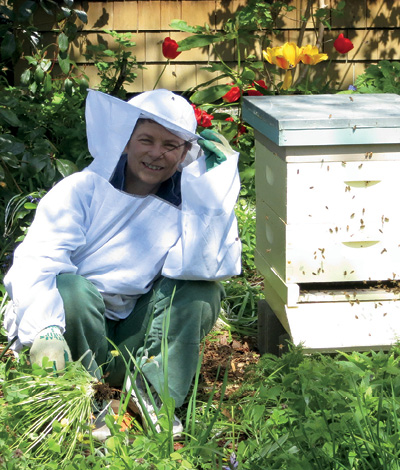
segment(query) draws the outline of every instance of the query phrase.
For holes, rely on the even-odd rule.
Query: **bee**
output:
[[[349,97],[350,101],[352,101],[353,103],[354,100],[351,96]]]

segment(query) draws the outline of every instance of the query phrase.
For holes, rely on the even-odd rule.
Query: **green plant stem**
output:
[[[169,58],[168,60],[165,64],[158,78],[157,79],[153,88],[153,90],[156,89],[157,86],[161,78],[164,73],[167,66],[168,66],[170,62]]]

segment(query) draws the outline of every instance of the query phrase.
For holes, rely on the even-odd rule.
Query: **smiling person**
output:
[[[93,160],[89,167],[64,179],[54,186],[40,202],[33,222],[24,241],[16,248],[13,264],[5,279],[5,286],[11,299],[5,315],[5,327],[16,351],[29,346],[31,362],[41,364],[46,356],[58,370],[63,369],[67,360],[80,361],[98,379],[102,378],[112,386],[125,386],[131,391],[134,404],[145,406],[158,430],[157,413],[165,383],[162,351],[165,317],[169,315],[168,342],[168,392],[178,408],[184,403],[196,370],[201,340],[212,328],[219,315],[223,290],[219,281],[241,272],[241,246],[238,235],[234,208],[240,186],[237,167],[238,154],[231,149],[223,137],[208,130],[201,136],[195,133],[197,124],[192,106],[181,96],[163,89],[141,93],[127,102],[91,89],[86,102],[86,117],[88,144]],[[135,368],[130,359],[134,356],[138,374],[128,374],[122,356]],[[173,430],[177,434],[183,429],[180,420],[174,415]],[[113,354],[116,345],[121,355]],[[150,398],[148,384],[155,400]]]

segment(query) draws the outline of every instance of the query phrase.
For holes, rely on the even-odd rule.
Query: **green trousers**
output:
[[[82,361],[84,366],[97,378],[101,377],[112,386],[122,386],[127,371],[122,357],[111,353],[116,349],[108,340],[112,341],[128,362],[131,354],[140,364],[142,372],[158,393],[162,394],[164,386],[163,358],[161,352],[164,318],[169,314],[168,343],[168,387],[170,396],[174,398],[177,407],[181,406],[187,395],[196,370],[199,358],[199,348],[201,341],[214,325],[219,315],[223,290],[221,283],[208,281],[181,281],[162,277],[157,280],[150,291],[139,298],[132,312],[126,319],[115,321],[108,319],[104,316],[105,308],[102,296],[91,282],[82,276],[71,274],[62,274],[57,276],[57,287],[63,300],[66,317],[66,327],[65,338],[70,348],[73,360],[78,360],[86,353]]]

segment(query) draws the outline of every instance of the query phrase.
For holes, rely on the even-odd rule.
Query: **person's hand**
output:
[[[226,160],[227,156],[232,155],[233,151],[225,137],[215,131],[209,129],[205,129],[199,135],[204,138],[197,141],[197,142],[204,152],[206,157],[206,165],[207,171],[217,166]]]
[[[42,366],[43,357],[47,357],[53,364],[54,370],[61,370],[65,368],[67,361],[71,361],[71,353],[66,341],[58,326],[49,326],[41,331],[34,339],[30,352],[30,358],[31,362]]]

